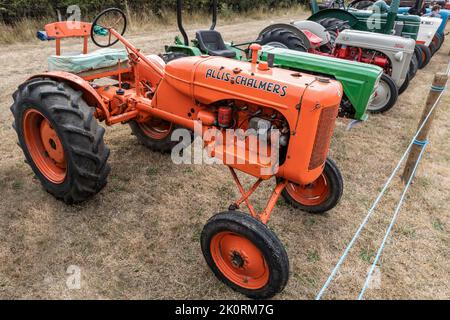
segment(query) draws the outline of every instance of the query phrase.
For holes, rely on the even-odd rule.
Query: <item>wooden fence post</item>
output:
[[[413,145],[411,150],[407,161],[405,167],[402,177],[403,182],[407,183],[411,177],[414,168],[423,147],[424,147],[423,143],[427,141],[428,133],[431,128],[435,113],[434,111],[420,132],[416,140],[418,142]],[[422,116],[418,126],[419,130],[428,115],[435,104],[442,91],[441,89],[445,87],[447,82],[448,76],[446,73],[437,73],[434,78],[432,87],[430,90]]]

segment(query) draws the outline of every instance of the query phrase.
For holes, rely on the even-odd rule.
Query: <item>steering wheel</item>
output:
[[[105,48],[110,47],[116,44],[120,40],[116,38],[113,42],[112,40],[112,35],[109,30],[113,29],[123,36],[125,34],[127,26],[127,19],[125,13],[121,10],[117,8],[110,8],[103,11],[98,15],[97,15],[92,24],[91,33],[91,38],[94,44],[101,48]],[[103,38],[107,38],[107,43],[100,41],[101,36]]]

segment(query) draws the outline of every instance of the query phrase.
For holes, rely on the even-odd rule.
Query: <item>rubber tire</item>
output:
[[[333,209],[339,203],[341,199],[343,194],[344,186],[343,178],[339,169],[335,163],[332,159],[328,158],[325,164],[324,170],[323,172],[327,178],[327,180],[331,187],[330,194],[326,201],[319,205],[313,206],[306,206],[296,201],[288,192],[285,187],[281,194],[284,200],[290,205],[295,208],[309,213],[316,214],[322,214],[327,212]]]
[[[374,114],[378,114],[383,113],[389,110],[394,106],[397,101],[398,97],[398,88],[396,84],[392,79],[392,78],[384,73],[383,72],[380,82],[382,81],[386,82],[391,92],[391,96],[389,100],[385,106],[377,110],[367,110],[371,113]]]
[[[408,72],[410,79],[412,79],[416,76],[418,69],[418,63],[417,59],[415,55],[413,55],[411,60],[410,65]]]
[[[166,53],[160,55],[160,56],[164,61],[166,64],[170,62],[171,61],[186,57],[190,56],[186,54],[181,52],[168,52]]]
[[[437,48],[435,43],[431,42],[429,46],[430,51],[432,56],[433,57],[437,51]]]
[[[205,259],[208,265],[218,279],[234,290],[252,299],[269,299],[282,291],[285,287],[289,278],[289,260],[285,249],[282,243],[273,231],[271,231],[268,227],[258,220],[246,214],[235,211],[230,211],[217,214],[210,219],[204,227],[201,236],[201,248]],[[211,241],[214,235],[224,231],[229,231],[243,236],[249,240],[261,250],[269,267],[270,273],[268,283],[263,287],[256,290],[247,289],[240,286],[231,281],[219,270],[212,257],[210,247]]]
[[[423,68],[423,59],[422,52],[421,48],[417,45],[415,46],[414,55],[415,55],[418,62],[418,68],[419,70]]]
[[[429,47],[426,46],[422,44],[418,44],[415,46],[419,46],[423,55],[424,59],[422,59],[422,68],[426,67],[429,63],[432,57],[432,55]]]
[[[15,120],[13,126],[17,133],[20,146],[24,153],[28,163],[46,191],[68,204],[72,204],[84,202],[101,191],[106,184],[111,169],[107,162],[110,151],[103,141],[105,129],[99,125],[94,116],[95,109],[88,106],[82,98],[82,92],[75,90],[65,83],[43,78],[36,78],[23,83],[14,94],[14,102],[11,108]],[[24,138],[23,125],[23,115],[31,106],[36,110],[42,113],[50,122],[52,126],[56,131],[62,143],[67,163],[67,174],[64,182],[60,184],[54,184],[45,177],[35,164],[29,152]]]
[[[262,35],[260,41],[260,45],[265,45],[272,42],[277,42],[285,46],[289,49],[304,52],[308,52],[307,47],[301,38],[299,37],[292,31],[280,28],[276,28]]]
[[[163,139],[155,139],[148,136],[135,121],[131,121],[129,124],[133,134],[137,138],[139,142],[147,148],[153,151],[163,153],[170,153],[175,146],[180,142],[171,140],[173,131],[179,128],[178,126],[172,125],[171,132]]]
[[[316,22],[320,24],[325,28],[328,29],[332,27],[340,24],[344,22],[345,21],[337,18],[322,18],[324,19],[320,19],[317,21]],[[339,33],[340,32],[346,29],[351,29],[350,25],[347,23],[340,25],[339,29]]]
[[[439,51],[443,44],[445,40],[445,34],[437,33],[436,32],[436,36],[439,37],[439,42],[437,47],[437,51]]]
[[[433,55],[441,48],[443,41],[443,35],[439,34],[440,33],[435,33],[435,34],[432,41],[430,45],[430,50],[432,50]],[[432,43],[433,47],[431,45]],[[433,52],[434,49],[434,54]]]
[[[399,87],[398,92],[399,96],[400,95],[406,91],[409,86],[411,77],[409,72],[408,72],[405,80],[403,84]]]
[[[180,127],[173,125],[171,132],[168,136],[163,139],[159,140],[148,137],[136,122],[132,121],[129,124],[133,134],[137,138],[140,143],[149,149],[153,151],[164,153],[170,153],[175,146],[180,142],[176,141],[171,141],[172,132]],[[168,62],[189,56],[185,54],[180,52],[168,52],[170,53],[165,53],[159,56],[164,60],[165,63],[170,63]]]

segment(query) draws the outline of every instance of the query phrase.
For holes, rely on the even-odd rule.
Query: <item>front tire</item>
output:
[[[416,75],[419,68],[418,66],[419,66],[417,58],[415,55],[413,55],[411,60],[410,65],[408,72],[411,80],[412,79],[416,76]]]
[[[282,192],[282,196],[287,203],[296,209],[315,214],[321,214],[331,210],[338,204],[342,196],[344,187],[342,175],[336,164],[331,159],[327,159],[322,175],[317,180],[311,184],[306,186],[303,186],[290,182]]]
[[[391,109],[395,104],[398,98],[398,90],[397,86],[391,77],[383,73],[375,97],[369,106],[368,111],[375,114],[383,113]]]
[[[65,83],[43,78],[35,78],[21,85],[14,95],[14,103],[11,108],[15,120],[13,126],[17,133],[19,140],[19,144],[23,151],[28,163],[43,186],[49,193],[68,204],[80,203],[90,198],[99,192],[106,184],[110,168],[107,162],[110,152],[103,140],[105,129],[99,125],[94,116],[94,108],[89,107],[82,98],[82,92],[75,90]]]
[[[210,219],[205,226],[201,235],[201,246],[203,254],[208,265],[219,280],[234,290],[253,299],[268,299],[281,292],[287,284],[289,276],[289,260],[284,247],[278,238],[266,225],[252,217],[240,212],[231,211],[218,214]]]
[[[405,80],[398,90],[399,94],[399,95],[406,91],[409,86],[411,77],[409,71],[406,76]]]

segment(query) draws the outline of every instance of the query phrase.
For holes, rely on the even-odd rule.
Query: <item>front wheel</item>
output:
[[[208,265],[219,280],[236,291],[254,299],[268,299],[281,292],[286,285],[289,277],[289,262],[287,254],[283,245],[276,235],[263,223],[248,215],[235,211],[231,211],[218,214],[211,218],[205,226],[201,235],[201,246],[203,254]]]
[[[286,187],[282,192],[282,196],[286,202],[295,208],[311,213],[318,214],[324,213],[334,208],[339,202],[342,196],[344,187],[342,176],[338,167],[331,159],[327,159],[322,175],[317,180],[310,184],[304,186],[289,182]]]
[[[368,111],[375,114],[385,112],[391,109],[395,104],[398,98],[398,89],[396,84],[389,75],[383,74],[382,76],[374,97],[372,101],[368,107]]]

